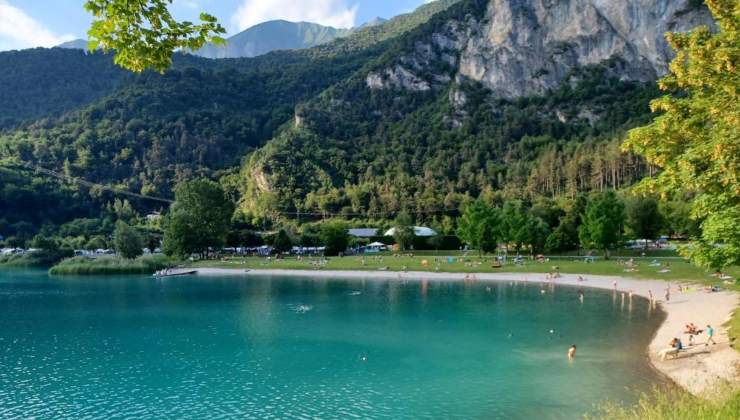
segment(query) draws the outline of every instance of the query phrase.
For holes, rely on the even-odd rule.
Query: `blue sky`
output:
[[[231,35],[257,23],[274,19],[284,19],[294,21],[309,21],[339,27],[349,27],[361,24],[377,16],[387,18],[410,11],[430,0],[175,0],[169,9],[179,19],[196,20],[200,11],[205,11],[216,16]],[[0,51],[4,50],[28,48],[39,46],[49,47],[74,38],[84,38],[90,19],[82,7],[84,0],[0,0]]]

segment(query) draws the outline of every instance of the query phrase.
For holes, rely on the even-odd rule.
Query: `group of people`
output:
[[[695,336],[705,332],[707,336],[705,347],[710,344],[715,345],[716,343],[713,338],[715,332],[713,327],[708,324],[705,330],[700,330],[694,323],[690,323],[685,326],[684,334],[688,334],[689,338],[689,346],[695,345]],[[668,347],[662,350],[658,353],[662,360],[664,360],[670,355],[677,357],[680,351],[685,350],[683,343],[680,338],[675,337],[668,343]]]
[[[710,343],[714,345],[716,343],[713,338],[714,332],[714,328],[709,325],[706,326],[706,330],[701,330],[693,323],[690,323],[685,326],[684,334],[688,334],[689,338],[689,345],[693,345],[695,336],[700,334],[705,331],[707,335],[707,339],[705,343],[708,346]]]

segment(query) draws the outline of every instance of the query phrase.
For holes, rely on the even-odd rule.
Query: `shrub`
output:
[[[81,257],[76,257],[63,260],[49,270],[49,274],[54,275],[99,275],[122,274],[151,274],[158,270],[165,268],[172,265],[173,261],[167,257],[162,255],[156,255],[152,256],[144,256],[134,259],[127,259],[115,256],[106,256],[97,258]]]

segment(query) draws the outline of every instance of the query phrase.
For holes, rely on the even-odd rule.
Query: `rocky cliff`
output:
[[[652,81],[665,73],[672,56],[664,37],[667,31],[684,31],[702,24],[711,24],[711,17],[707,9],[695,0],[490,0],[482,16],[469,16],[465,21],[451,21],[430,36],[426,42],[417,42],[415,50],[403,55],[394,66],[368,74],[367,84],[372,90],[393,86],[413,90],[424,90],[447,79],[448,75],[437,74],[426,78],[419,74],[430,62],[442,60],[455,66],[457,76],[481,82],[497,96],[507,98],[542,94],[560,85],[575,68],[614,61],[614,74],[623,80]]]

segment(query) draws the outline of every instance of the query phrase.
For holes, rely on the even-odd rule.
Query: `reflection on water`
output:
[[[281,417],[360,418],[575,418],[606,397],[632,399],[659,378],[647,366],[645,348],[663,315],[642,298],[618,298],[615,292],[585,289],[582,302],[576,288],[548,284],[490,283],[470,279],[464,282],[293,279],[276,277],[180,278],[157,282],[145,277],[49,278],[40,271],[0,273],[0,417],[169,417],[208,418],[228,416],[259,418]],[[571,343],[579,346],[575,361],[569,362],[565,354]]]

